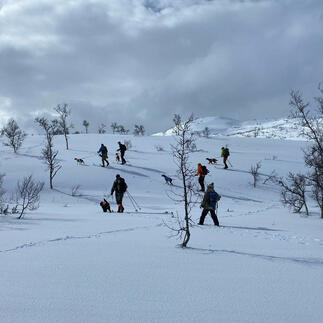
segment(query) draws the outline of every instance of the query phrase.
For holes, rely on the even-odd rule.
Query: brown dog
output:
[[[213,158],[206,158],[206,159],[209,163],[210,164],[216,164],[217,163],[217,159]]]
[[[79,158],[74,158],[75,161],[76,159],[77,164],[81,164],[79,165],[83,164],[84,166],[85,163],[83,159]]]

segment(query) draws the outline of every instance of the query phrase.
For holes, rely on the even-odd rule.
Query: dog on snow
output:
[[[104,199],[104,200],[100,202],[100,206],[102,207],[103,212],[105,212],[109,211],[110,213],[112,212],[110,206],[109,202]]]
[[[75,161],[76,159],[77,164],[81,165],[85,165],[85,163],[83,159],[81,158],[74,158]]]
[[[163,176],[166,182],[166,184],[171,185],[173,185],[172,180],[173,179],[169,177],[163,174],[162,176],[161,174],[162,178]]]
[[[213,158],[206,158],[206,160],[207,160],[209,164],[216,164],[217,163],[217,159]]]

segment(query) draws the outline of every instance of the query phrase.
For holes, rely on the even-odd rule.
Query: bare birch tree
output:
[[[71,113],[71,109],[68,108],[68,104],[64,103],[62,104],[58,104],[56,108],[53,109],[58,113],[59,117],[59,119],[58,121],[64,135],[66,144],[66,149],[68,150],[69,148],[68,135],[70,131],[71,128],[73,127],[72,124],[68,124],[67,122],[67,118],[69,117]]]
[[[308,207],[306,201],[306,188],[308,185],[308,181],[305,175],[301,174],[294,174],[290,172],[286,180],[281,179],[277,182],[281,185],[282,189],[281,193],[282,199],[283,204],[288,206],[293,209],[294,213],[300,213],[303,207],[305,208],[305,212],[307,217],[309,214]]]
[[[192,114],[187,121],[183,122],[179,115],[175,115],[173,120],[175,125],[174,130],[176,137],[176,144],[172,145],[171,144],[174,160],[178,168],[177,172],[183,186],[183,190],[181,194],[173,192],[176,201],[183,203],[184,209],[184,219],[178,218],[178,228],[171,228],[181,237],[183,237],[182,247],[187,247],[191,235],[190,228],[193,223],[190,214],[191,210],[195,203],[194,198],[194,186],[195,170],[190,166],[189,159],[191,151],[190,147],[194,142],[194,136],[191,131],[191,125],[194,120],[194,118]]]
[[[14,153],[18,153],[17,152],[21,146],[27,134],[21,130],[17,123],[14,119],[10,119],[7,123],[2,129],[2,133],[7,137],[8,141],[5,145],[8,146],[12,147],[14,151]]]
[[[302,127],[302,134],[308,139],[311,144],[309,148],[303,150],[305,165],[310,169],[306,177],[311,187],[313,196],[321,210],[321,217],[323,220],[323,90],[319,84],[318,91],[319,89],[319,96],[314,98],[314,100],[317,105],[315,111],[311,111],[309,102],[304,102],[303,98],[299,91],[292,91],[291,94],[290,106],[292,107],[292,117],[299,119]]]
[[[116,122],[112,122],[114,123],[111,123],[111,127],[113,134],[115,134],[118,128],[118,124]]]
[[[142,125],[137,125],[137,123],[134,127],[134,129],[133,133],[135,136],[139,136],[140,135],[144,136],[145,132],[144,126]]]
[[[84,120],[82,124],[85,128],[85,131],[87,135],[88,133],[89,122],[86,120]]]
[[[55,150],[54,147],[53,140],[54,136],[53,131],[53,125],[45,118],[36,118],[35,121],[45,132],[45,136],[46,140],[45,146],[42,150],[42,158],[44,162],[47,166],[49,171],[49,174],[50,188],[53,189],[53,180],[57,173],[61,168],[62,167],[59,163],[57,156],[58,154],[58,150]]]
[[[29,176],[24,178],[22,182],[18,182],[17,184],[16,195],[17,203],[21,208],[21,210],[18,219],[19,219],[23,218],[24,214],[27,209],[32,210],[33,210],[37,209],[39,205],[40,193],[42,191],[44,184],[43,182],[35,182],[32,177],[32,175]]]
[[[106,125],[102,123],[98,126],[98,133],[101,134],[105,134],[106,132]]]
[[[256,165],[252,165],[250,169],[250,174],[252,175],[253,179],[253,185],[255,188],[259,179],[260,175],[259,171],[261,167],[261,163],[259,160]]]

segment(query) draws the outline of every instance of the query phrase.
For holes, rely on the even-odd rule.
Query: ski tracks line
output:
[[[160,224],[152,226],[141,226],[123,229],[112,230],[108,231],[104,231],[92,234],[81,236],[68,235],[63,237],[54,238],[52,239],[33,242],[26,243],[13,248],[8,249],[0,250],[0,254],[5,253],[12,252],[27,248],[41,246],[52,243],[71,240],[77,240],[88,239],[99,238],[104,235],[116,233],[130,232],[134,231],[147,229],[155,227],[159,227],[162,225]]]
[[[260,258],[264,260],[273,261],[278,261],[289,262],[303,265],[314,266],[323,266],[323,259],[317,258],[309,258],[281,256],[268,255],[262,254],[252,253],[234,250],[218,249],[210,249],[198,248],[188,247],[187,250],[193,250],[191,251],[201,252],[205,254],[216,254],[218,253],[235,255],[242,256],[246,256],[256,258]]]

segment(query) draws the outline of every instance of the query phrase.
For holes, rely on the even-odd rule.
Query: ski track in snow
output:
[[[316,244],[323,247],[323,240],[318,238],[311,238],[303,236],[300,236],[296,234],[291,232],[287,232],[283,230],[275,229],[264,228],[260,227],[256,228],[236,226],[232,226],[231,225],[220,227],[231,234],[236,234],[242,236],[248,236],[252,235],[255,238],[260,238],[260,239],[276,241],[278,240],[286,242],[296,243],[302,245],[307,245]]]
[[[236,255],[241,256],[245,256],[264,259],[264,260],[275,261],[279,261],[297,263],[297,264],[313,266],[323,266],[323,259],[317,258],[311,258],[291,257],[277,256],[271,255],[259,254],[239,251],[235,250],[217,249],[210,249],[198,248],[188,247],[187,250],[191,250],[207,254],[213,254],[218,253]]]
[[[116,233],[131,232],[139,230],[142,230],[151,228],[153,226],[140,226],[138,227],[134,227],[130,228],[113,230],[100,232],[88,235],[80,236],[76,236],[68,235],[64,237],[53,238],[53,239],[39,241],[26,243],[13,248],[2,250],[0,250],[0,253],[5,253],[12,252],[27,248],[41,246],[51,243],[59,242],[63,241],[74,240],[88,239],[99,238],[104,235]],[[158,225],[154,225],[154,227],[162,226],[159,223]]]

